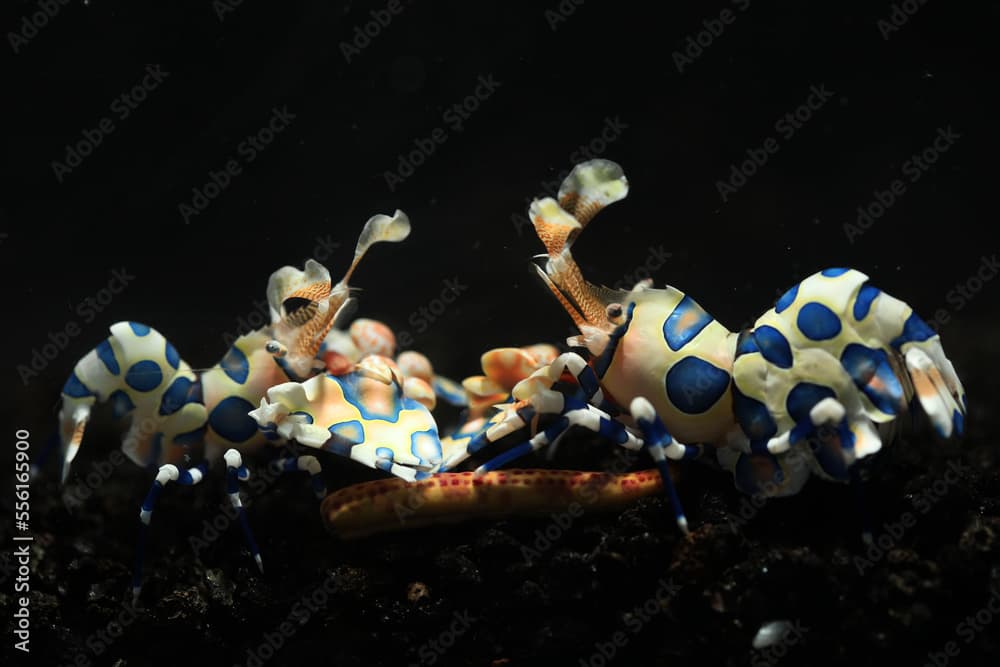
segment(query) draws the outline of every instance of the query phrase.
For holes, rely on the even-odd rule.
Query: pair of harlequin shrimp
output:
[[[963,388],[935,333],[906,304],[868,284],[866,275],[845,268],[818,272],[790,290],[748,330],[733,333],[714,320],[694,300],[674,288],[654,289],[647,280],[626,291],[596,286],[585,281],[569,250],[579,233],[602,208],[625,197],[629,186],[618,164],[597,159],[577,166],[562,184],[557,198],[532,202],[530,216],[547,253],[538,273],[581,332],[567,343],[580,351],[558,355],[554,347],[501,348],[482,355],[483,375],[467,378],[461,386],[435,375],[428,359],[409,351],[393,359],[395,344],[388,327],[369,320],[356,321],[347,333],[332,327],[349,302],[347,279],[372,242],[402,240],[410,230],[404,215],[372,217],[361,234],[354,260],[343,281],[332,287],[327,270],[310,260],[304,272],[286,266],[274,274],[267,288],[273,324],[238,340],[219,365],[200,374],[188,368],[161,335],[141,325],[118,323],[110,338],[80,361],[63,391],[62,429],[66,475],[95,400],[111,400],[118,413],[135,415],[123,446],[137,464],[162,464],[140,514],[144,531],[132,587],[138,595],[145,530],[158,497],[167,483],[198,484],[207,470],[206,463],[182,470],[177,464],[192,445],[206,443],[210,458],[224,447],[230,502],[241,509],[238,482],[250,475],[239,454],[253,444],[290,441],[339,454],[394,475],[396,481],[374,482],[369,494],[346,489],[327,497],[323,512],[330,526],[351,535],[403,527],[403,522],[386,520],[399,494],[417,492],[425,496],[423,515],[428,520],[540,510],[574,485],[597,483],[608,505],[666,489],[682,531],[688,527],[670,476],[668,460],[712,457],[729,470],[742,491],[774,496],[796,494],[810,474],[847,482],[852,464],[881,448],[880,430],[906,410],[914,393],[942,437],[961,432],[966,408]],[[626,448],[648,450],[659,472],[613,477],[584,473],[556,474],[495,469],[555,441],[572,426],[585,427]],[[432,413],[437,397],[468,408],[465,423],[449,436],[440,436]],[[318,496],[325,494],[316,457],[304,456],[276,461],[281,470],[308,470]],[[471,455],[511,444],[471,473],[450,473]],[[262,563],[244,514],[240,516],[252,554]]]
[[[669,475],[668,459],[712,458],[732,473],[737,487],[748,494],[783,496],[797,493],[812,473],[832,481],[850,482],[853,463],[878,451],[894,420],[908,409],[914,394],[942,438],[962,433],[966,409],[965,391],[935,332],[909,306],[868,283],[868,277],[854,269],[834,268],[816,273],[789,290],[750,329],[731,333],[688,296],[671,286],[654,290],[646,280],[627,291],[591,285],[583,277],[569,249],[584,227],[604,207],[627,196],[628,183],[618,164],[596,159],[577,166],[565,180],[556,198],[532,202],[529,215],[548,254],[537,272],[581,332],[566,342],[582,351],[564,353],[510,389],[513,399],[464,450],[455,450],[439,470],[449,470],[480,449],[528,429],[531,437],[476,468],[474,480],[466,475],[449,483],[470,488],[461,503],[440,493],[433,481],[420,482],[428,516],[445,517],[458,513],[493,515],[495,498],[512,498],[491,493],[490,486],[511,481],[496,469],[555,441],[573,425],[587,428],[626,448],[648,450],[659,469],[661,485],[625,478],[606,484],[608,501],[623,497],[623,488],[666,489],[672,500],[678,525],[685,532],[688,526]],[[358,525],[344,509],[363,514],[370,525],[400,525],[378,520],[376,508],[394,508],[393,497],[405,492],[398,484],[382,484],[353,500],[350,489],[329,497],[324,512],[331,527],[357,533]],[[533,508],[539,494],[554,494],[551,485],[534,485],[522,476],[518,503]],[[575,380],[575,391],[555,390],[553,384],[568,377]],[[580,483],[580,477],[562,476],[559,485]]]

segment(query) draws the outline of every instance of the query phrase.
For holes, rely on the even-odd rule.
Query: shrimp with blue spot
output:
[[[596,417],[574,421],[598,433],[617,434],[608,422],[620,419],[631,438],[611,440],[630,447],[636,441],[648,448],[663,476],[663,487],[673,502],[678,525],[687,526],[663,459],[696,458],[712,451],[743,492],[779,496],[797,493],[811,474],[846,482],[855,462],[878,451],[892,421],[907,410],[914,395],[941,437],[963,432],[966,401],[963,387],[936,334],[908,305],[869,284],[867,275],[844,266],[822,270],[787,290],[751,328],[737,333],[722,326],[689,296],[670,286],[655,290],[647,279],[630,290],[618,290],[587,283],[569,248],[600,209],[627,196],[629,184],[620,166],[608,160],[593,160],[577,165],[563,183],[556,198],[534,200],[528,214],[547,253],[534,269],[580,331],[566,343],[583,351],[565,353],[513,389],[524,410],[553,415],[581,414],[581,407],[551,388],[567,371],[578,377]],[[515,412],[493,430],[518,429],[524,422]],[[525,453],[553,437],[549,434],[515,449]],[[480,470],[493,470],[495,463],[487,462]]]
[[[133,594],[139,597],[145,540],[156,502],[168,483],[199,484],[208,469],[208,463],[223,457],[227,467],[227,493],[240,514],[240,522],[258,567],[263,564],[238,497],[238,483],[250,477],[241,455],[256,452],[266,444],[284,445],[277,426],[260,429],[249,415],[270,388],[294,380],[312,377],[326,368],[321,355],[334,324],[352,310],[354,301],[348,280],[371,245],[382,241],[395,242],[405,239],[410,231],[409,219],[399,210],[393,216],[375,215],[367,221],[358,240],[353,261],[342,279],[334,285],[328,270],[315,260],[306,260],[304,271],[287,265],[272,274],[266,287],[271,323],[236,339],[218,364],[208,369],[194,370],[161,333],[145,324],[123,321],[110,326],[111,335],[78,361],[63,388],[59,419],[62,450],[62,481],[66,480],[81,445],[93,405],[110,401],[116,418],[131,417],[131,424],[123,439],[122,449],[135,464],[157,469],[156,477],[140,511],[141,533],[134,572]],[[280,466],[283,471],[300,470],[309,472],[315,493],[325,495],[317,459],[310,455]],[[189,459],[204,456],[204,461],[189,468]]]

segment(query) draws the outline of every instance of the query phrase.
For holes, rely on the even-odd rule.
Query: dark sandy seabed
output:
[[[664,498],[647,498],[618,513],[586,512],[558,534],[550,547],[535,541],[554,522],[546,518],[469,522],[344,542],[327,535],[306,482],[298,475],[280,480],[259,496],[244,495],[265,558],[265,574],[258,574],[235,524],[196,555],[192,543],[225,500],[220,470],[197,488],[171,487],[156,512],[141,607],[132,614],[127,606],[139,501],[149,484],[149,474],[124,464],[72,516],[61,501],[54,461],[34,491],[33,661],[37,664],[389,665],[423,663],[485,665],[531,664],[808,665],[926,664],[995,665],[1000,651],[1000,618],[976,631],[975,614],[988,606],[991,587],[1000,591],[1000,479],[993,399],[998,389],[986,330],[947,337],[945,346],[967,384],[970,412],[964,441],[941,443],[928,434],[922,417],[892,446],[862,466],[868,508],[877,527],[913,518],[888,548],[868,555],[860,539],[853,495],[848,487],[812,480],[798,497],[770,502],[739,528],[740,513],[750,506],[726,475],[695,463],[681,469],[680,490],[694,532],[689,542],[679,536]],[[602,470],[616,461],[608,447],[580,438],[563,443],[554,461],[527,459],[520,465]],[[113,426],[97,420],[73,469],[78,479],[108,457],[118,436]],[[329,488],[380,477],[349,462],[324,457]],[[767,652],[750,649],[760,625],[779,619],[801,629]],[[274,655],[264,648],[266,634],[277,637],[285,620],[295,632]],[[330,597],[312,613],[301,601],[312,596],[329,579]],[[949,461],[961,463],[957,484],[944,482]],[[533,563],[526,562],[524,548],[540,547]],[[5,586],[0,605],[9,609],[13,602]],[[943,653],[949,641],[958,656]],[[957,626],[972,615],[973,625]]]

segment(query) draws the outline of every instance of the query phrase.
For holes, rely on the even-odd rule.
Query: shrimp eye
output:
[[[616,320],[622,316],[623,312],[623,308],[621,304],[617,303],[612,303],[607,306],[606,313],[609,320]]]

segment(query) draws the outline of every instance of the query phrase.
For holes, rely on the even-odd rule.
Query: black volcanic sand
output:
[[[726,475],[695,463],[683,468],[680,489],[694,534],[686,541],[672,524],[669,504],[660,497],[645,499],[618,513],[587,511],[561,528],[548,518],[463,523],[344,542],[325,533],[315,502],[302,476],[283,478],[256,497],[244,494],[264,554],[265,574],[258,574],[235,523],[196,554],[193,539],[204,535],[204,521],[218,515],[225,498],[220,467],[209,482],[193,488],[170,487],[156,512],[140,610],[127,607],[139,502],[149,483],[149,474],[125,463],[72,516],[61,501],[53,460],[34,491],[33,658],[37,664],[167,665],[176,663],[305,665],[322,655],[324,664],[530,664],[841,664],[995,664],[1000,651],[1000,618],[976,631],[975,615],[989,604],[991,586],[1000,591],[1000,474],[990,406],[998,385],[984,364],[963,363],[972,412],[963,442],[940,443],[918,426],[862,467],[867,505],[888,549],[866,551],[850,487],[813,480],[799,496],[770,502],[757,512]],[[522,465],[599,469],[614,464],[610,449],[580,438],[564,442],[553,462],[533,458]],[[96,423],[74,468],[77,481],[110,455],[117,433]],[[801,629],[767,652],[750,649],[760,625],[783,619]],[[348,462],[324,459],[331,488],[380,476]],[[283,646],[275,653],[264,647],[267,635]],[[10,586],[4,586],[0,604],[11,607]],[[538,540],[549,529],[551,545]]]

